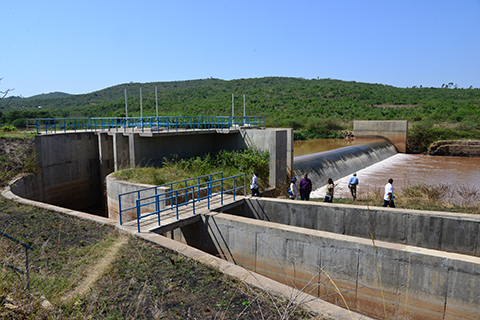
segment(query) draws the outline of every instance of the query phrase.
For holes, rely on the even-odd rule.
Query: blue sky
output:
[[[442,1],[339,0],[323,1],[296,0],[292,1],[209,1],[121,1],[100,0],[42,1],[20,0],[3,2],[0,8],[1,49],[0,54],[0,92],[12,88],[11,95],[28,97],[36,94],[60,91],[74,94],[87,93],[126,82],[148,82],[200,79],[212,77],[226,80],[272,76],[311,78],[326,78],[409,87],[415,86],[436,87],[452,82],[460,87],[480,87],[480,0]]]

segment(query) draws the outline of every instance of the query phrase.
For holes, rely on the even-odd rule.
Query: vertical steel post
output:
[[[29,248],[26,246],[24,246],[25,250],[26,262],[25,267],[27,286],[27,290],[29,290],[29,267],[28,250]]]
[[[143,115],[143,111],[142,96],[142,90],[140,86],[140,112],[141,110],[140,118],[142,119],[140,119],[142,122]],[[142,130],[143,128],[143,122],[142,124]]]
[[[137,199],[136,202],[136,209],[137,213],[136,211],[137,217],[137,225],[138,233],[140,233],[140,200]]]
[[[125,102],[125,117],[128,118],[128,113],[127,98],[127,93],[126,88],[124,88]]]
[[[246,110],[245,95],[244,93],[243,98],[243,108],[244,106],[243,110],[244,118],[243,120],[245,126]]]
[[[156,105],[156,116],[158,119],[158,100],[157,87],[155,87],[155,91]]]

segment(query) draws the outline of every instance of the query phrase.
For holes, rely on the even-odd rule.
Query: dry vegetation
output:
[[[423,183],[407,185],[400,193],[395,193],[395,204],[396,208],[439,211],[480,214],[480,191],[472,186],[468,186],[455,183],[450,184],[428,185]],[[383,189],[379,188],[367,194],[361,194],[355,202],[349,198],[338,198],[334,199],[334,203],[344,203],[361,205],[380,206],[383,204]],[[320,202],[324,199],[316,199]]]
[[[21,204],[0,198],[0,230],[32,247],[28,254],[29,268],[29,280],[17,269],[25,270],[25,248],[8,238],[0,236],[0,319],[308,319],[312,318],[296,305],[249,286],[241,281],[227,276],[218,270],[201,264],[178,253],[149,243],[135,237],[123,235],[112,227]],[[3,185],[17,174],[32,171],[34,166],[33,138],[28,136],[19,138],[1,138],[0,150],[4,175],[0,177]]]
[[[0,255],[4,263],[1,268],[0,289],[0,318],[5,319],[302,319],[311,318],[297,306],[280,300],[264,291],[257,290],[210,267],[201,264],[180,254],[133,237],[120,234],[112,227],[32,207],[20,205],[1,198],[0,203],[0,221],[3,231],[25,242],[35,249],[29,253],[30,271],[29,291],[24,275],[7,266],[12,265],[20,269],[25,269],[25,254],[23,247],[4,237],[0,237]]]

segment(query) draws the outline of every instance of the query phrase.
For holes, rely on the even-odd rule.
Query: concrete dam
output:
[[[294,159],[294,174],[298,177],[302,177],[306,172],[313,183],[313,188],[315,189],[326,184],[327,177],[335,180],[339,179],[371,165],[386,159],[391,156],[397,153],[395,146],[387,140],[383,139],[375,142],[371,142],[364,145],[354,146],[350,146],[338,149],[307,155],[296,157]]]
[[[154,228],[140,232],[130,231],[135,235],[188,254],[196,255],[201,254],[188,248],[195,248],[212,257],[201,261],[223,261],[250,271],[266,288],[269,278],[299,291],[322,299],[321,306],[303,305],[319,314],[336,319],[480,319],[480,254],[477,248],[480,242],[480,218],[472,215],[297,201],[281,199],[240,197],[237,201],[209,212],[197,215],[183,225],[172,229]],[[270,152],[270,185],[280,184],[288,174],[303,174],[306,170],[311,175],[318,175],[318,181],[323,181],[325,176],[336,178],[341,175],[347,175],[401,150],[391,140],[337,151],[293,161],[293,135],[291,129],[240,129],[224,133],[211,131],[162,134],[125,134],[98,132],[87,132],[36,136],[40,173],[18,179],[10,188],[14,196],[66,207],[72,199],[77,211],[100,202],[108,211],[108,220],[119,221],[114,212],[117,192],[113,192],[117,183],[109,173],[134,164],[162,159],[176,144],[183,145],[182,156],[187,156],[195,147],[195,152],[219,148],[241,148],[253,146]],[[123,183],[118,189],[136,188]],[[195,141],[194,148],[184,147],[190,141]],[[226,273],[234,267],[224,267]],[[284,293],[292,295],[288,289],[283,289]],[[128,229],[117,224],[118,229]]]

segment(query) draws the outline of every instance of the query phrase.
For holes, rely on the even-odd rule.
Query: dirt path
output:
[[[89,289],[104,273],[109,267],[114,260],[116,255],[120,249],[128,242],[129,236],[125,234],[120,234],[119,238],[110,248],[108,252],[106,252],[102,259],[99,260],[96,264],[92,266],[91,271],[88,275],[74,290],[69,292],[62,297],[62,302],[67,302],[74,298],[83,296]]]

